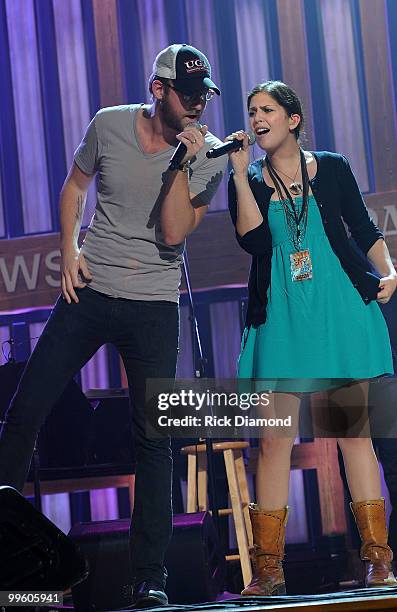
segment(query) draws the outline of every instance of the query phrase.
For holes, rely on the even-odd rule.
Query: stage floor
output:
[[[219,597],[218,601],[195,604],[180,604],[150,609],[156,612],[192,612],[217,611],[236,612],[243,609],[244,612],[282,610],[302,612],[353,612],[364,611],[381,612],[389,610],[397,610],[397,588],[382,588],[380,589],[358,589],[344,592],[328,593],[320,595],[300,595],[276,597],[258,597],[254,598],[242,597],[233,594],[227,593]],[[74,610],[73,606],[63,606],[64,610]],[[105,612],[118,612],[115,610],[108,610]],[[43,609],[49,612],[49,608]]]

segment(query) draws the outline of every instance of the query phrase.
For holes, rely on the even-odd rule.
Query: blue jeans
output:
[[[130,532],[132,571],[134,582],[151,579],[165,586],[164,555],[172,533],[172,459],[169,438],[151,439],[146,436],[144,415],[145,399],[145,383],[147,378],[175,378],[179,330],[178,304],[166,301],[137,301],[110,297],[87,288],[77,290],[79,302],[68,304],[60,297],[28,362],[6,416],[0,439],[0,483],[22,490],[28,471],[36,437],[48,414],[70,380],[104,343],[112,343],[120,353],[128,377],[130,396],[133,406],[132,415],[136,462],[135,503]]]

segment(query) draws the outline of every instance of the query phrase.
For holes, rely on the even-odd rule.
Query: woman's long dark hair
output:
[[[248,94],[247,103],[248,111],[252,97],[259,93],[264,92],[269,94],[278,104],[284,108],[288,116],[295,114],[297,114],[301,117],[301,121],[294,130],[295,137],[298,140],[303,127],[304,119],[301,102],[295,91],[287,85],[281,81],[272,80],[256,85]]]

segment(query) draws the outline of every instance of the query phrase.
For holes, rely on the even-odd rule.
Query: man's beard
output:
[[[161,110],[163,122],[168,128],[174,130],[178,133],[184,130],[184,125],[182,124],[182,120],[172,109],[166,96],[162,101],[161,106]]]
[[[161,107],[162,119],[163,123],[170,129],[174,130],[178,133],[182,132],[188,124],[192,123],[199,120],[200,115],[196,113],[192,110],[190,115],[194,115],[197,117],[194,119],[190,119],[187,123],[182,120],[187,118],[185,117],[181,117],[176,114],[172,109],[169,103],[167,94],[163,99],[161,103]],[[189,114],[187,108],[186,110],[186,114]]]

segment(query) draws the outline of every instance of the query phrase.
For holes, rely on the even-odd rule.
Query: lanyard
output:
[[[286,187],[283,181],[271,164],[270,160],[266,156],[265,161],[269,174],[275,185],[279,196],[282,203],[288,208],[288,203],[287,205],[282,195],[280,184],[283,189],[291,208],[287,212],[292,213],[296,228],[296,244],[294,239],[294,244],[299,250],[301,247],[301,237],[302,239],[301,222],[306,216],[308,204],[309,181],[304,153],[301,148],[300,150],[301,169],[303,185],[303,200],[301,209],[299,215],[295,203],[289,191]]]

